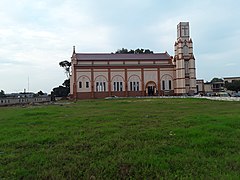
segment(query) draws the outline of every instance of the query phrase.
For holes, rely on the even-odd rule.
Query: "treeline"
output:
[[[240,81],[238,80],[234,81],[230,82],[232,83],[227,82],[225,83],[225,87],[229,90],[233,91],[238,92],[240,91]]]
[[[154,52],[148,49],[138,49],[140,48],[133,50],[134,49],[127,50],[129,49],[121,48],[123,49],[119,49],[114,53],[117,54],[153,54]]]

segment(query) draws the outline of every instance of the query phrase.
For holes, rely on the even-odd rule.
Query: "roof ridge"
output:
[[[133,53],[77,53],[75,54],[86,55],[156,55],[163,54],[170,55],[166,52],[161,52],[163,53],[157,52],[159,53],[148,53],[150,54],[142,53],[135,53],[137,54]]]
[[[80,60],[86,59],[87,60],[123,60],[159,60],[169,60],[173,58],[166,52],[163,53],[145,54],[122,54],[104,53],[76,53],[76,58]]]

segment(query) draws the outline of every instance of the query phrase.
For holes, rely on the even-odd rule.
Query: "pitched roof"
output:
[[[147,54],[120,54],[102,53],[76,53],[76,56],[77,60],[169,60],[172,58],[166,51],[165,53],[161,53]]]

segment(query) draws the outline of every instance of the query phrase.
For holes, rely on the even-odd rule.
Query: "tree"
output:
[[[0,97],[6,97],[5,93],[2,89],[0,92]]]
[[[240,91],[240,80],[237,80],[233,81],[231,83],[227,82],[225,83],[225,87],[229,90],[237,92]]]
[[[44,94],[41,90],[36,94],[39,96],[45,95]]]
[[[144,54],[153,54],[153,51],[152,51],[148,49],[147,48],[144,52]]]
[[[127,52],[130,54],[134,54],[135,51],[131,49],[131,50]]]
[[[63,83],[62,85],[64,86],[60,86],[53,89],[53,92],[55,96],[63,97],[67,97],[70,92],[70,78],[71,74],[70,72],[71,62],[70,62],[66,60],[62,61],[58,64],[65,69],[65,71],[67,78]]]
[[[153,54],[153,51],[152,51],[148,49],[139,49],[139,48],[135,50],[131,50],[133,49],[129,50],[124,48],[120,49],[119,49],[114,53],[119,54]]]
[[[53,89],[53,94],[57,97],[67,97],[69,93],[69,88],[61,86],[54,88]]]
[[[62,85],[67,88],[70,88],[70,79],[66,79]]]
[[[114,53],[119,54],[128,54],[128,49],[122,48],[123,49],[119,49]]]
[[[139,48],[135,50],[135,54],[143,54],[144,53],[144,49],[139,49]]]
[[[216,77],[212,79],[211,82],[211,83],[218,82],[223,82],[223,79],[219,78],[216,78]]]
[[[66,60],[65,60],[63,61],[62,61],[59,63],[60,67],[63,67],[65,71],[67,77],[69,80],[71,73],[70,72],[71,62],[70,62]]]

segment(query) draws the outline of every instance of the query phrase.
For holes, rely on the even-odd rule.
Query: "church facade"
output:
[[[70,96],[74,99],[82,99],[101,98],[115,96],[122,97],[172,95],[192,95],[197,93],[196,82],[196,76],[195,59],[193,53],[193,45],[191,37],[190,39],[189,22],[180,22],[177,26],[177,40],[174,45],[175,55],[171,56],[166,52],[162,53],[144,54],[129,54],[97,53],[76,53],[74,46],[71,62],[72,74],[70,78]]]

